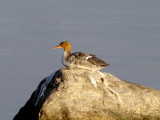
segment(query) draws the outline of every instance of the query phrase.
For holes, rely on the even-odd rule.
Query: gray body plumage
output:
[[[109,64],[98,58],[95,55],[91,54],[79,52],[76,52],[71,54],[70,52],[64,52],[63,59],[63,64],[68,67],[76,67],[84,69],[93,70],[91,71],[96,71],[101,69],[109,65]]]

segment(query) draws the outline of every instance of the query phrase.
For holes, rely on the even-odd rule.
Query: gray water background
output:
[[[62,41],[69,40],[72,44],[72,51],[80,51],[95,54],[102,59],[111,64],[108,68],[101,70],[110,73],[121,79],[153,88],[160,89],[160,9],[160,0],[81,0],[7,0],[1,0],[0,3],[0,120],[11,120],[13,117],[29,98],[31,94],[36,88],[41,80],[55,71],[63,67],[61,63],[61,58],[63,50],[52,50],[51,47],[56,46]]]

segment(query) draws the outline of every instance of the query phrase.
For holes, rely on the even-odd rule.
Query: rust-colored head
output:
[[[58,46],[54,47],[51,48],[53,49],[60,48],[64,48],[65,51],[70,52],[71,50],[71,45],[68,41],[65,41],[61,42]]]

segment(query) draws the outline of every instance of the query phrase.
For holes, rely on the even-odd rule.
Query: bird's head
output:
[[[61,42],[58,46],[54,47],[51,48],[53,49],[60,48],[64,48],[65,51],[70,52],[71,50],[71,45],[68,41],[65,41]]]

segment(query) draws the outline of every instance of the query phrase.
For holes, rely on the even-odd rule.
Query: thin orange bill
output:
[[[57,47],[52,47],[52,49],[61,48],[63,47],[60,46],[55,46]]]

